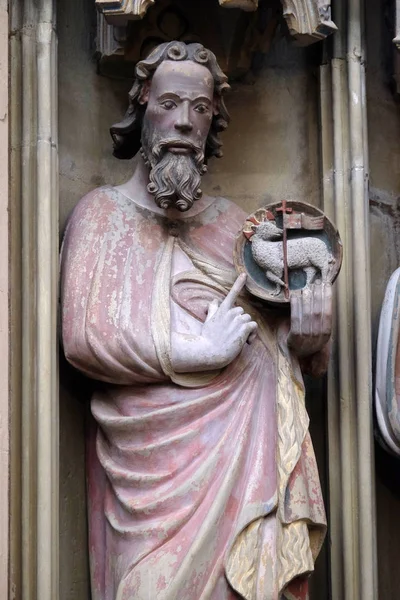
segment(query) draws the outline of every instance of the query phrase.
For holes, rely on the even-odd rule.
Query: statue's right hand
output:
[[[215,356],[215,363],[221,367],[225,366],[238,356],[244,345],[257,328],[257,323],[253,321],[250,315],[245,313],[242,307],[235,305],[237,298],[244,286],[246,281],[246,274],[241,274],[235,282],[224,300],[219,304],[217,299],[210,303],[207,316],[201,331],[201,336],[205,343],[205,348]]]
[[[251,316],[245,313],[243,309],[234,305],[246,281],[246,274],[239,276],[224,300],[219,304],[216,300],[210,303],[206,320],[201,327],[200,334],[195,334],[171,331],[171,361],[173,369],[179,373],[185,373],[215,370],[225,367],[239,355],[246,341],[250,341],[257,328],[257,323],[251,320]]]

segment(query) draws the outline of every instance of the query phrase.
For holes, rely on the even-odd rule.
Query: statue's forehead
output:
[[[188,60],[182,61],[167,61],[161,63],[155,72],[151,84],[151,91],[157,95],[169,92],[181,95],[188,95],[192,96],[201,95],[208,97],[212,100],[214,88],[214,82],[211,74],[207,67]]]

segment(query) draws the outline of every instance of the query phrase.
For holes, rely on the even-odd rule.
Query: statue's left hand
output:
[[[299,357],[304,357],[309,356],[323,349],[328,342],[331,334],[332,324],[332,285],[329,283],[315,283],[306,288],[291,291],[290,303],[291,307],[291,326],[288,338],[288,344]]]

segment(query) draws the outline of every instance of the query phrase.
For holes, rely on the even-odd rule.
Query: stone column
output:
[[[329,456],[331,578],[332,600],[377,600],[376,539],[374,464],[372,422],[370,272],[369,240],[368,166],[365,91],[364,41],[363,37],[364,5],[363,0],[337,0],[334,17],[339,29],[333,40],[333,53],[321,68],[320,76],[321,137],[324,205],[329,216],[334,219],[342,237],[344,248],[343,267],[336,286],[336,317],[333,358],[329,374],[328,397],[328,422]]]
[[[25,600],[58,600],[58,392],[57,361],[58,345],[56,324],[57,302],[58,225],[57,103],[55,12],[52,0],[23,0],[10,3],[11,19],[11,212],[11,322],[11,421],[12,467],[10,582],[13,597]]]
[[[9,208],[8,141],[9,112],[8,107],[8,8],[6,0],[0,0],[0,471],[2,479],[0,487],[0,598],[8,598],[8,564],[9,542],[9,482],[8,478],[9,468],[9,300],[9,272],[8,268],[9,252],[9,221],[8,212]]]

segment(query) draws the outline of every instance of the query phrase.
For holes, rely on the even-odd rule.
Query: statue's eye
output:
[[[177,106],[175,102],[171,100],[165,100],[161,102],[161,106],[166,110],[171,110],[175,108]]]
[[[201,114],[205,114],[208,110],[208,109],[207,105],[203,104],[199,104],[195,106],[194,110],[200,113]]]

